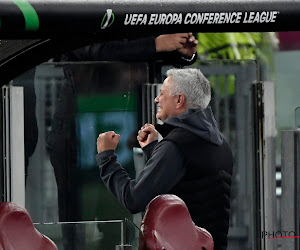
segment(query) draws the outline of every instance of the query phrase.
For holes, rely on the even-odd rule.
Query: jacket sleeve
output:
[[[160,65],[173,65],[174,67],[181,68],[181,67],[191,65],[196,62],[197,58],[197,53],[191,58],[186,58],[179,52],[175,50],[176,51],[166,52],[161,52],[156,54],[156,59]]]
[[[185,174],[183,158],[180,151],[174,143],[170,141],[160,141],[152,152],[151,157],[147,162],[144,169],[136,179],[131,179],[124,169],[121,166],[118,162],[113,150],[104,151],[96,156],[96,159],[100,169],[100,176],[106,186],[121,203],[132,213],[136,213],[144,211],[149,202],[158,195],[168,193],[179,181]]]
[[[195,55],[192,60],[185,59],[178,51],[162,52],[156,53],[155,37],[145,37],[143,38],[138,38],[134,40],[130,40],[126,39],[96,43],[91,44],[87,46],[80,48],[68,53],[64,59],[63,57],[63,61],[120,61],[135,62],[140,61],[144,62],[149,61],[158,61],[162,64],[170,64],[179,67],[192,64],[197,60]]]
[[[143,38],[140,38],[133,40],[124,39],[122,40],[109,41],[100,43],[94,43],[90,45],[77,49],[71,52],[69,58],[76,58],[76,60],[85,61],[146,61],[155,59],[156,54],[155,39],[154,37],[147,37]]]
[[[146,161],[148,161],[151,155],[153,150],[157,144],[158,142],[158,140],[156,140],[143,147],[142,149],[146,158]]]

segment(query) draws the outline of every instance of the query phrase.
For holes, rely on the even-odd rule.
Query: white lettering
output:
[[[275,22],[277,17],[278,12],[276,11],[271,12],[273,13],[272,17],[270,22]]]
[[[233,12],[232,14],[231,12],[230,23],[234,23],[236,20],[236,16],[237,16],[236,12]]]
[[[174,23],[177,24],[181,24],[182,22],[182,13],[180,13],[176,22]]]
[[[159,24],[159,23],[161,20],[161,14],[156,14],[154,23],[155,25]]]
[[[237,14],[236,23],[240,23],[242,15],[242,12],[238,12]]]
[[[218,21],[220,14],[219,13],[215,13],[213,22],[211,23],[215,24],[216,23],[217,25]]]
[[[168,15],[167,13],[165,24],[167,25],[171,23],[173,19],[173,15],[170,13]]]
[[[151,14],[150,17],[150,19],[148,25],[153,25],[153,23],[155,19],[155,14]]]
[[[249,23],[252,23],[253,21],[253,17],[254,19],[255,12],[250,12],[249,19]]]
[[[267,13],[264,11],[263,11],[260,16],[260,23],[269,22],[268,20],[267,22],[267,18],[269,15],[269,13]]]
[[[254,22],[259,23],[260,19],[260,15],[259,12],[257,12],[253,21],[253,23],[256,23]]]
[[[187,13],[183,18],[182,13],[156,13],[148,14],[134,13],[125,15],[124,25],[164,25],[181,24],[183,20],[183,24],[225,24],[252,23],[266,23],[275,22],[279,12],[275,11],[263,11],[261,12],[228,12],[216,13],[212,12],[196,13]]]
[[[191,14],[189,13],[187,13],[184,20],[184,24],[189,24],[190,22]]]
[[[166,18],[166,14],[164,13],[162,14],[161,15],[161,19],[159,23],[160,24],[164,24]]]
[[[276,11],[265,11],[261,12],[250,12],[249,15],[246,11],[244,18],[243,23],[264,23],[275,22],[276,20],[276,16],[278,12]]]
[[[246,11],[245,14],[244,18],[243,23],[248,23],[247,20],[247,15],[248,15]]]
[[[191,24],[193,24],[197,23],[198,18],[196,13],[193,13],[191,19]]]
[[[147,24],[147,15],[145,15],[147,14],[143,15],[143,18],[140,24],[141,26],[142,24],[145,25]]]
[[[207,22],[208,24],[212,24],[212,23],[214,19],[214,13],[209,13],[209,17]]]
[[[147,14],[126,14],[125,18],[124,25],[140,25],[144,24],[144,26],[147,22]]]
[[[205,13],[204,16],[203,23],[207,21],[209,16],[209,13]]]
[[[182,22],[182,13],[162,13],[158,14],[151,14],[150,17],[148,24],[151,25],[162,25],[177,24],[181,24]],[[188,21],[189,14],[188,16],[188,13],[185,19],[186,20]]]
[[[132,25],[136,25],[135,24],[138,14],[133,14],[131,20],[130,24]]]
[[[224,17],[225,13],[221,13],[220,16],[219,22],[217,23],[222,24],[224,21]]]
[[[139,14],[137,18],[137,20],[135,24],[137,24],[143,20],[143,14]]]
[[[224,22],[222,23],[229,23],[230,19],[230,13],[225,13]]]
[[[124,20],[124,25],[128,25],[129,24],[131,19],[131,15],[126,14],[125,21]]]

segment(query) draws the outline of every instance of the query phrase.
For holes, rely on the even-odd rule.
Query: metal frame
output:
[[[3,137],[6,145],[3,148],[3,166],[5,179],[4,190],[4,201],[9,201],[14,202],[24,207],[25,207],[25,172],[24,167],[25,163],[24,156],[24,130],[23,89],[22,87],[15,87],[10,86],[2,88],[3,108]]]
[[[300,192],[300,185],[299,181],[300,175],[300,163],[299,159],[300,155],[300,130],[285,130],[281,132],[281,140],[282,158],[281,162],[282,180],[281,208],[281,234],[281,235],[276,235],[276,236],[299,236],[300,231],[299,226],[299,222],[300,214],[299,210],[300,204],[300,200],[299,196]],[[281,241],[282,249],[288,249],[295,250],[299,249],[300,245],[299,238],[295,238]],[[285,235],[282,235],[286,231]]]
[[[261,230],[269,232],[272,231],[277,231],[276,214],[276,183],[275,174],[276,170],[275,155],[275,138],[276,134],[275,129],[275,101],[274,84],[271,82],[262,82],[262,108],[263,110],[261,120],[263,124],[262,137],[262,148],[261,155],[262,159],[261,172],[261,178],[262,184],[260,192],[261,194],[261,210],[263,211],[263,215],[261,219],[262,223],[262,227]],[[268,240],[265,236],[262,242],[262,249],[277,249],[276,245],[277,241]]]

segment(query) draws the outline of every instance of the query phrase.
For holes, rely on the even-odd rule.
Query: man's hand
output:
[[[97,139],[97,152],[100,153],[106,150],[115,150],[117,147],[118,143],[120,139],[120,135],[115,133],[114,131],[108,131],[110,132],[100,133]]]
[[[158,133],[154,126],[151,124],[145,124],[138,132],[138,134],[137,139],[139,143],[142,148],[149,144],[150,143],[158,139]]]
[[[184,47],[182,45],[186,43],[188,38],[189,38],[189,33],[177,33],[175,34],[170,34],[162,35],[158,36],[155,40],[156,46],[156,51],[159,52],[166,52],[173,51]]]
[[[177,50],[184,56],[187,57],[192,57],[197,51],[198,46],[198,42],[191,32],[189,33],[182,33],[170,34],[162,35],[158,36],[155,40],[156,46],[156,51],[159,52],[165,52]]]
[[[178,49],[179,52],[185,57],[191,58],[197,51],[198,47],[198,40],[191,34],[193,33],[189,33],[189,37],[186,42],[187,43],[184,43],[182,48]]]

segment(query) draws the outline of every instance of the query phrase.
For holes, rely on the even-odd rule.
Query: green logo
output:
[[[115,17],[113,11],[112,13],[112,9],[107,9],[105,14],[102,20],[101,25],[101,29],[103,29],[107,28],[113,24]]]
[[[39,18],[36,11],[35,10],[30,3],[25,0],[12,0],[18,7],[21,11],[23,14],[25,21],[25,30],[34,31],[39,29]]]

